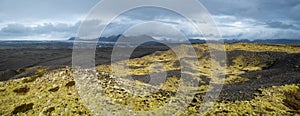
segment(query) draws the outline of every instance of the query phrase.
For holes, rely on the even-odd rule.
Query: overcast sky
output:
[[[300,39],[300,0],[200,0],[201,3],[208,9],[216,23],[223,37],[227,39]],[[70,37],[75,36],[81,22],[85,17],[94,5],[95,5],[101,0],[0,0],[0,40],[15,39],[38,40],[47,40],[51,39],[60,40],[67,39]],[[138,11],[127,13],[115,20],[109,27],[106,33],[113,34],[118,34],[121,27],[124,28],[131,23],[151,21],[160,21],[172,25],[188,35],[190,37],[196,37],[200,36],[197,32],[177,16],[169,12],[161,10],[156,10],[144,8]],[[154,28],[158,30],[157,37],[162,33],[170,33],[173,31],[163,28]],[[115,3],[117,7],[122,4]],[[169,3],[173,5],[177,3]]]

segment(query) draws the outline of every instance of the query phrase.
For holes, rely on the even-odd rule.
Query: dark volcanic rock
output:
[[[18,74],[17,71],[13,70],[8,70],[10,69],[4,71],[0,71],[0,81],[6,81]]]
[[[23,113],[28,111],[32,109],[33,109],[33,105],[35,104],[31,103],[28,103],[30,104],[23,104],[15,108],[13,112],[12,113],[12,114]]]
[[[12,91],[19,94],[24,94],[30,91],[30,88],[26,87],[23,87],[15,89]]]
[[[255,94],[259,92],[258,88],[265,88],[273,86],[279,86],[289,84],[299,84],[300,82],[300,71],[298,66],[300,65],[300,54],[294,54],[276,53],[272,53],[272,59],[276,59],[274,64],[265,69],[257,71],[248,72],[242,75],[239,75],[243,78],[248,78],[249,80],[250,81],[236,83],[228,85],[224,85],[221,93],[219,99],[222,100],[228,100],[232,101],[241,100],[249,100],[253,98],[254,98]],[[261,77],[262,78],[257,78],[257,77]],[[257,54],[261,54],[263,53],[259,53]]]
[[[63,48],[55,49],[49,49],[29,48],[25,48],[23,49],[6,49],[0,50],[0,81],[4,81],[9,79],[17,74],[15,70],[29,68],[27,67],[41,66],[56,67],[58,68],[64,66],[71,66],[72,64],[72,49]],[[140,57],[151,54],[157,51],[164,51],[169,50],[169,47],[163,46],[138,46],[130,56],[130,58],[135,58]],[[111,62],[111,56],[113,48],[97,48],[95,52],[95,65],[110,64]],[[117,57],[116,61],[118,61],[124,59],[123,54],[120,54],[115,57]],[[16,78],[21,78],[25,76],[20,75]],[[124,48],[125,51],[128,48]]]

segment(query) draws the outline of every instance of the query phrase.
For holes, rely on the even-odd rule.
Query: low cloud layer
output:
[[[67,38],[71,36],[75,36],[75,34],[79,26],[79,22],[73,25],[65,24],[61,23],[57,24],[47,23],[39,25],[31,26],[26,25],[22,24],[15,23],[13,24],[9,24],[1,29],[0,32],[0,38],[5,39],[13,39],[17,40],[28,39],[28,40],[37,39],[41,40],[45,39],[63,39]]]

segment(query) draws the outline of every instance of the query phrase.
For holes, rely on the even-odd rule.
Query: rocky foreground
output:
[[[182,115],[199,115],[205,94],[208,90],[210,82],[216,78],[212,76],[211,65],[216,62],[211,58],[209,50],[205,44],[194,45],[198,60],[196,64],[191,57],[178,59],[172,50],[162,52],[158,52],[139,58],[132,59],[128,61],[120,61],[111,65],[99,65],[96,71],[85,70],[78,73],[70,67],[66,67],[55,69],[51,69],[48,67],[37,66],[16,71],[26,72],[31,70],[31,73],[23,78],[16,79],[0,82],[0,115],[105,115],[109,113],[123,115],[121,114],[144,115],[169,115],[173,114]],[[300,114],[300,60],[300,45],[270,45],[256,44],[236,43],[226,45],[227,60],[226,71],[223,88],[215,104],[205,115],[295,115]],[[122,73],[115,74],[111,69],[114,64],[125,65],[130,68],[129,73]],[[188,78],[194,82],[198,82],[197,86],[182,86],[181,82],[183,78]],[[159,79],[160,75],[166,75],[165,80],[152,83],[151,78]],[[183,71],[185,67],[181,67],[182,63],[191,68],[187,71]],[[175,50],[184,50],[186,46],[178,46]],[[134,80],[128,80],[128,74],[132,76]],[[184,90],[189,91],[187,95]]]

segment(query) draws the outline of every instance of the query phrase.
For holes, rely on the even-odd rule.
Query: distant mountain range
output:
[[[93,40],[97,40],[101,42],[109,42],[113,43],[117,42],[132,43],[132,44],[137,43],[144,43],[144,41],[147,41],[146,44],[150,44],[167,43],[189,43],[193,44],[206,43],[206,40],[200,39],[189,39],[189,41],[181,42],[174,42],[166,40],[157,40],[152,37],[147,35],[135,36],[125,36],[121,34],[117,35],[115,35],[107,37],[101,37]],[[241,39],[223,39],[224,42],[227,43],[243,42],[248,43],[254,43],[273,44],[300,44],[300,38],[299,40],[291,39],[259,39],[255,40]],[[76,39],[80,41],[86,41],[86,40],[74,37],[72,37],[68,40],[70,41],[74,41]],[[210,41],[213,42],[217,42],[215,41]]]
[[[291,39],[264,39],[250,40],[245,39],[241,40],[225,40],[223,41],[229,43],[240,42],[253,43],[257,43],[272,44],[300,44],[300,38],[299,40]]]
[[[133,36],[125,36],[121,34],[118,35],[115,35],[107,37],[102,37],[94,39],[86,40],[74,37],[70,37],[72,38],[68,39],[72,41],[76,39],[80,41],[92,41],[97,40],[103,42],[121,42],[134,43],[138,43],[146,41],[150,41],[163,42],[168,42],[166,41],[157,40],[152,37],[147,35]]]

